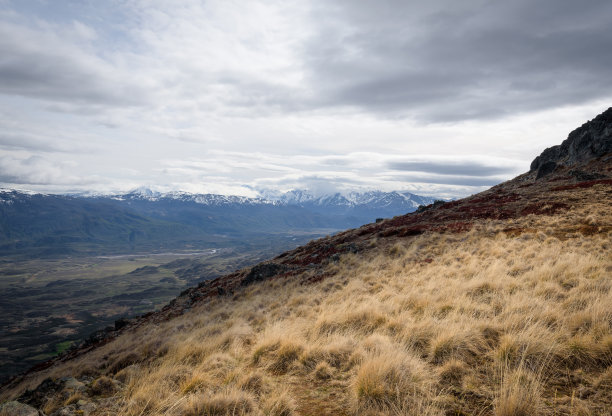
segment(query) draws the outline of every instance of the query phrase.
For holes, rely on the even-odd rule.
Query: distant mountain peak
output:
[[[273,201],[277,203],[292,205],[311,204],[315,204],[319,205],[326,204],[353,206],[360,205],[377,204],[383,206],[393,203],[409,203],[410,206],[416,206],[433,202],[434,198],[417,195],[406,191],[390,191],[388,192],[379,190],[359,191],[349,191],[343,192],[339,191],[328,193],[318,194],[306,189],[294,189],[283,193],[268,191],[261,192],[263,198]]]

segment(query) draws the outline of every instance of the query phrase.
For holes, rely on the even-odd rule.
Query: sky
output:
[[[607,109],[612,104],[612,2],[605,0],[512,0],[351,1],[347,0],[258,1],[206,0],[0,0],[0,187],[55,193],[86,192],[123,192],[143,186],[157,190],[256,196],[263,190],[307,189],[316,194],[339,191],[396,190],[449,198],[473,194],[528,170],[531,160],[545,148],[562,142],[570,131]]]

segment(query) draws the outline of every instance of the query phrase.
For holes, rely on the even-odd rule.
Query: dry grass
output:
[[[282,391],[277,393],[263,401],[262,406],[263,414],[267,416],[294,416],[296,409],[295,401],[287,391]]]
[[[495,416],[536,416],[544,413],[544,408],[541,393],[541,386],[535,375],[528,370],[520,369],[515,370],[507,370],[503,377],[502,385],[495,401],[495,408],[494,412]]]
[[[192,395],[189,399],[188,404],[182,407],[182,414],[186,416],[239,416],[251,414],[255,408],[255,404],[252,396],[242,390],[228,389],[211,395],[205,394]]]
[[[102,376],[93,381],[91,385],[91,391],[93,395],[98,396],[110,396],[116,391],[116,387],[114,381],[110,378],[106,376]]]
[[[605,415],[612,406],[612,243],[610,234],[569,232],[586,220],[589,224],[612,224],[612,215],[603,196],[600,203],[552,217],[540,216],[478,224],[469,232],[457,234],[424,234],[416,237],[372,240],[372,249],[358,254],[346,254],[329,267],[335,274],[316,284],[301,285],[296,277],[256,284],[239,290],[232,298],[213,299],[170,321],[138,329],[81,358],[49,371],[56,378],[86,368],[98,376],[118,379],[124,384],[109,412],[130,415],[203,415],[384,414],[573,415],[582,414]],[[509,228],[529,230],[515,236],[502,231]]]
[[[81,393],[74,393],[66,399],[63,405],[66,406],[76,403],[80,400],[85,399],[85,395],[84,397]]]
[[[411,354],[404,352],[400,350],[393,350],[365,359],[361,364],[353,383],[353,387],[355,398],[355,410],[360,411],[373,409],[378,410],[387,410],[420,400],[426,393],[429,381],[427,380],[428,372],[423,362]]]

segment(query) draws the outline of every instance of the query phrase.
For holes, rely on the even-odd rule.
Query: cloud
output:
[[[560,0],[498,2],[493,0],[439,1],[431,3],[393,0],[366,2],[313,0],[284,7],[276,3],[256,2],[238,6],[228,2],[140,2],[113,3],[108,10],[89,4],[76,7],[22,6],[19,1],[10,3],[17,12],[0,15],[0,93],[32,97],[67,104],[98,107],[137,106],[176,109],[192,103],[200,112],[251,118],[314,111],[351,111],[372,113],[378,117],[407,118],[428,122],[453,122],[461,120],[494,118],[524,112],[584,103],[609,96],[607,81],[612,55],[604,52],[612,47],[612,4],[604,0],[593,0],[586,4]]]
[[[357,152],[340,155],[336,154],[322,155],[298,155],[290,156],[258,152],[254,153],[212,151],[208,156],[186,160],[166,160],[161,168],[162,174],[177,178],[190,178],[195,183],[200,183],[200,189],[206,188],[207,184],[221,184],[226,188],[240,184],[250,189],[266,192],[272,190],[306,189],[316,194],[320,194],[355,190],[360,191],[376,189],[385,190],[412,190],[414,184],[429,184],[429,189],[424,192],[431,194],[431,189],[444,189],[445,196],[456,196],[466,192],[475,192],[508,179],[521,170],[521,161],[477,155],[457,157],[447,157],[436,155],[407,158],[372,152]]]
[[[0,148],[9,149],[14,149],[33,150],[39,152],[53,152],[74,153],[86,151],[85,150],[84,146],[75,145],[67,141],[56,138],[44,137],[37,136],[29,133],[21,133],[5,131],[4,132],[0,130]]]
[[[466,187],[488,187],[504,182],[498,178],[492,177],[455,176],[441,175],[425,175],[423,174],[419,175],[415,174],[411,175],[404,174],[402,175],[394,175],[394,179],[397,181],[402,181],[408,183],[413,183],[445,185],[460,185]]]
[[[0,183],[15,185],[61,185],[66,186],[85,185],[89,186],[94,185],[100,182],[100,178],[90,177],[86,177],[75,175],[70,172],[74,166],[69,162],[59,163],[53,162],[45,158],[38,156],[32,156],[24,158],[19,158],[11,156],[0,156]]]
[[[517,172],[516,166],[497,166],[477,161],[473,161],[467,162],[459,160],[448,160],[444,162],[439,160],[432,160],[430,161],[393,161],[388,163],[387,167],[392,170],[434,173],[440,175],[460,175],[472,177],[481,177],[512,174]]]
[[[462,2],[442,1],[428,3],[409,1],[385,0],[377,3],[344,1],[331,3],[320,1],[314,12],[320,26],[303,51],[310,80],[319,86],[318,104],[330,106],[348,106],[393,117],[406,116],[429,122],[444,122],[468,119],[481,119],[580,103],[610,95],[607,80],[612,56],[602,52],[612,47],[612,4],[603,0],[581,3],[565,0],[547,0],[536,4],[526,0],[507,2],[475,0]]]
[[[21,96],[76,105],[87,105],[101,107],[131,106],[145,103],[149,97],[147,90],[150,85],[118,63],[103,59],[81,42],[90,42],[91,30],[87,31],[85,26],[77,22],[69,33],[64,33],[58,28],[48,24],[34,25],[27,27],[21,24],[4,21],[0,24],[0,94]]]
[[[0,15],[0,93],[19,95],[63,103],[65,109],[67,104],[98,107],[137,106],[173,109],[195,104],[199,112],[251,118],[315,111],[341,111],[368,112],[379,117],[408,118],[426,122],[455,122],[461,120],[494,118],[518,113],[584,103],[609,96],[607,77],[612,61],[612,55],[602,52],[612,48],[612,4],[604,0],[594,0],[586,4],[560,0],[498,2],[493,0],[439,1],[428,4],[412,1],[384,0],[378,3],[314,0],[281,8],[277,3],[255,2],[239,6],[226,2],[139,2],[113,3],[109,10],[89,5],[57,10],[46,5],[25,7],[13,2],[13,7],[25,14]]]

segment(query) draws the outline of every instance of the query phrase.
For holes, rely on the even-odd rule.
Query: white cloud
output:
[[[75,164],[70,162],[59,163],[55,163],[40,156],[32,156],[24,158],[20,158],[11,156],[0,156],[0,181],[9,184],[42,185],[87,186],[97,185],[100,181],[100,178],[90,177],[84,177],[76,175],[71,172]]]

